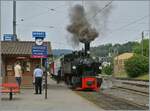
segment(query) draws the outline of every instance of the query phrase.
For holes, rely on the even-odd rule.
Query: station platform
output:
[[[19,94],[15,94],[13,100],[10,101],[9,99],[9,95],[7,94],[2,94],[1,96],[0,107],[0,111],[101,111],[102,109],[78,95],[73,91],[72,91],[66,87],[63,83],[57,84],[56,81],[52,80],[49,76],[48,83],[48,97],[49,98],[45,99],[45,93],[43,90],[42,95],[35,95],[34,93],[34,89],[21,89],[21,93]]]

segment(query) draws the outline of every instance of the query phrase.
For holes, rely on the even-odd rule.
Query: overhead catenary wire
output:
[[[41,27],[50,28],[54,28],[54,26],[52,25],[47,26],[49,25],[46,26],[45,24],[45,26],[43,25],[22,25],[21,23],[21,28],[22,26],[25,27]]]
[[[120,27],[115,29],[111,32],[107,35],[109,35],[117,31],[121,31],[121,29],[128,27],[131,25],[135,24],[140,21],[146,18],[146,17],[150,17],[148,15],[144,15],[146,16],[140,17],[140,18],[133,21]],[[141,39],[141,33],[137,35],[139,35],[140,35],[137,39],[137,37],[136,35],[136,38],[133,39],[133,41],[139,41]],[[146,30],[146,31],[150,31],[150,30]],[[139,31],[138,30],[138,32],[139,32]]]
[[[141,18],[127,24],[120,27],[114,30],[117,31],[120,29],[121,30],[123,28],[127,27],[140,21],[146,18],[147,17],[149,16],[147,15],[143,17],[141,17]],[[111,5],[112,1],[107,4],[94,15],[89,19],[93,19],[94,18],[106,8]],[[113,33],[113,32],[112,31],[112,33]]]
[[[26,18],[23,18],[23,22],[24,20],[27,21],[34,19],[36,17],[43,16],[41,15],[47,14],[48,10],[43,12],[42,12],[38,14],[36,14]]]
[[[133,21],[120,27],[115,29],[111,32],[108,34],[111,34],[117,31],[123,30],[122,29],[130,26],[131,25],[135,24],[140,21],[146,18],[147,17],[149,17],[149,15],[144,15],[146,16],[140,17],[140,18]]]
[[[93,15],[90,19],[91,20],[97,16],[97,15],[103,11],[104,11],[104,9],[111,5],[111,4],[113,1],[114,0],[111,1],[107,4],[101,9],[97,11],[97,13]]]
[[[146,18],[147,17],[149,17],[149,15],[144,15],[146,16],[141,17],[138,19],[131,22],[120,27],[114,30],[121,30],[123,28],[127,27],[140,21]]]
[[[45,26],[43,27],[47,27],[49,26]],[[99,14],[101,11],[98,13]],[[123,29],[122,27],[121,29]],[[96,16],[97,16],[97,15],[96,14]],[[128,27],[128,26],[127,25],[127,27]],[[116,31],[117,31],[117,30],[116,29]]]
[[[22,20],[24,21],[24,19],[25,19],[25,21],[28,21],[34,19],[35,17],[38,17],[44,15],[44,14],[48,14],[49,11],[57,11],[55,10],[57,8],[59,9],[59,7],[65,6],[65,5],[60,5],[61,6],[49,7],[44,5],[38,5],[38,4],[34,4],[34,5],[33,4],[17,4],[17,6],[37,6],[41,8],[43,7],[43,8],[46,8],[47,10],[38,14],[35,14],[35,15],[30,16],[26,18],[22,18]],[[41,6],[41,7],[40,6]]]

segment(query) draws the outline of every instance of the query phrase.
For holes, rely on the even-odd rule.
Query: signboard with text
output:
[[[44,39],[46,37],[46,33],[44,32],[33,31],[32,33],[32,37],[35,38],[39,38]]]
[[[32,58],[47,58],[48,54],[47,46],[42,46],[34,45],[36,46],[32,46]]]
[[[3,39],[5,41],[14,41],[16,39],[14,35],[12,34],[4,34]]]

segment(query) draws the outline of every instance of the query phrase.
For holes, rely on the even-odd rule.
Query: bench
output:
[[[13,96],[13,93],[19,93],[20,91],[19,86],[15,83],[2,83],[4,84],[0,84],[0,85],[2,88],[0,91],[2,93],[9,93],[9,100],[12,100]]]

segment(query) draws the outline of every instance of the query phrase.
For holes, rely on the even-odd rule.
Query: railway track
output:
[[[95,104],[101,108],[105,110],[147,110],[149,109],[148,105],[149,91],[149,81],[138,80],[126,79],[113,79],[110,77],[107,78],[107,77],[103,79],[106,82],[102,83],[106,86],[102,87],[105,89],[99,91],[99,92],[78,91],[76,91],[76,93]]]
[[[119,86],[114,86],[116,87],[111,87],[115,89],[120,89],[125,91],[129,91],[129,92],[141,95],[145,96],[149,96],[149,92],[141,91],[143,90],[138,90],[130,88]]]
[[[88,100],[99,106],[101,108],[105,110],[148,110],[149,108],[148,106],[144,106],[139,104],[137,104],[128,100],[116,97],[117,96],[113,96],[109,94],[101,92],[94,92],[80,91],[76,91],[76,93]]]
[[[126,80],[119,80],[121,79],[117,80],[119,79],[115,80],[115,85],[114,83],[113,87],[119,88],[123,90],[127,90],[131,92],[132,90],[132,92],[144,95],[148,95],[149,93],[149,81],[137,80],[128,80],[124,79]]]
[[[143,87],[147,87],[145,88],[149,87],[149,80],[139,80],[126,78],[116,78],[115,80],[116,82],[120,82],[124,84],[135,85],[133,86]]]
[[[149,100],[148,101],[149,95],[149,93],[144,91],[133,89],[121,87],[113,87],[109,90],[111,91],[110,94],[115,95],[115,96],[123,98],[133,102],[136,104],[140,105],[141,106],[148,106]],[[112,93],[116,92],[117,92],[117,95]]]
[[[117,77],[114,79],[122,80],[135,81],[140,81],[145,82],[149,82],[149,80],[144,80],[138,79],[126,78],[117,78]]]

